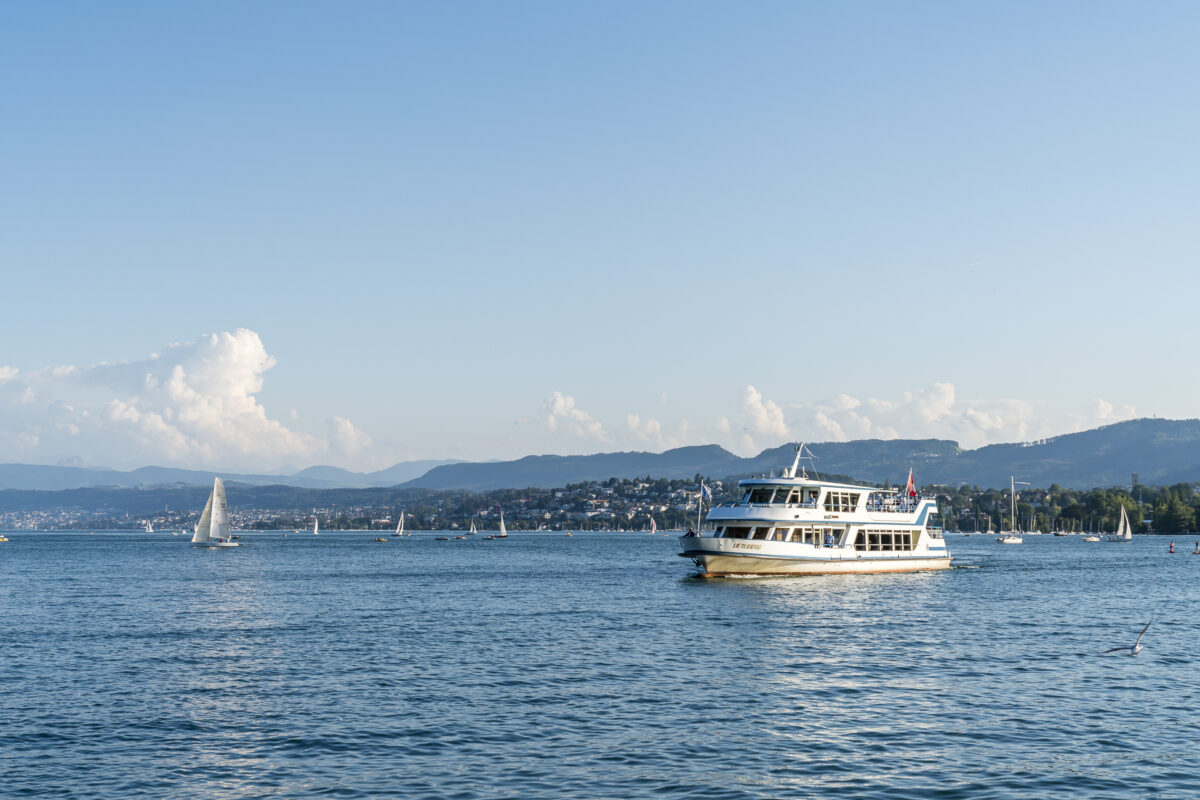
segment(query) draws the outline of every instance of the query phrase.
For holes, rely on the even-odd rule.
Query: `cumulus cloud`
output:
[[[678,447],[687,440],[688,432],[688,425],[686,420],[680,422],[678,435],[671,435],[666,433],[662,424],[659,420],[652,418],[643,418],[635,413],[629,413],[626,419],[626,428],[640,446],[649,446],[662,450]]]
[[[758,433],[784,437],[788,435],[789,429],[784,420],[782,408],[774,402],[766,399],[754,386],[748,384],[743,395],[742,409],[751,429]]]
[[[565,395],[558,391],[552,391],[543,404],[547,426],[552,431],[566,431],[575,436],[603,441],[608,439],[601,422],[595,419],[589,414],[576,406],[575,398]]]
[[[356,455],[365,451],[372,445],[371,437],[354,426],[352,422],[342,417],[334,417],[330,423],[330,439],[333,449],[344,455]]]
[[[207,335],[193,342],[173,344],[141,361],[47,368],[22,375],[5,368],[0,385],[0,406],[8,411],[0,425],[0,443],[25,444],[14,456],[39,461],[79,458],[97,465],[134,466],[153,462],[225,468],[273,468],[330,454],[350,455],[361,452],[372,440],[346,420],[335,417],[325,438],[292,429],[270,417],[256,396],[262,390],[265,373],[276,364],[255,331],[241,329]]]
[[[844,441],[854,439],[935,438],[952,439],[967,449],[1002,442],[1017,442],[1085,429],[1134,417],[1134,408],[1128,405],[1116,411],[1110,403],[1099,399],[1088,412],[1070,415],[1067,420],[1047,418],[1039,414],[1031,402],[1012,398],[961,400],[953,383],[940,382],[915,392],[905,392],[898,398],[856,398],[843,394],[819,403],[796,405],[791,410],[793,426],[802,438]]]

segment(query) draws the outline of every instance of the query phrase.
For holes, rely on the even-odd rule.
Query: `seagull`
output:
[[[1137,638],[1133,646],[1129,647],[1118,647],[1103,651],[1103,654],[1118,652],[1126,652],[1131,656],[1137,655],[1143,649],[1140,642],[1154,620],[1153,616],[1151,621],[1147,623]]]

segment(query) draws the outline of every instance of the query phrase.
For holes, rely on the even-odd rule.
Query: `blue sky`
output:
[[[7,461],[271,469],[330,463],[365,471],[410,458],[491,458],[712,443],[747,453],[791,439],[942,436],[969,445],[1034,438],[1138,416],[1196,417],[1200,385],[1189,364],[1197,262],[1200,7],[1192,3],[366,3],[28,3],[0,9],[0,176],[0,255],[7,301],[0,319],[0,444]]]

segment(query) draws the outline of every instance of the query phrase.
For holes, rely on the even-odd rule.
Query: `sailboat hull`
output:
[[[193,542],[190,544],[194,547],[220,548],[239,547],[241,542],[231,542],[210,540],[203,542]]]

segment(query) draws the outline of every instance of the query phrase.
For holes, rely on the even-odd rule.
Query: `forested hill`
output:
[[[1007,485],[1011,476],[1043,488],[1053,484],[1079,489],[1130,484],[1133,472],[1145,486],[1200,481],[1200,420],[1140,419],[1030,443],[1000,444],[967,451],[948,440],[866,440],[812,444],[817,472],[851,475],[864,482],[904,481],[911,466],[919,484],[974,485],[994,488]],[[740,458],[717,446],[679,448],[659,454],[633,452],[575,456],[532,456],[514,461],[483,464],[462,463],[438,467],[407,483],[406,487],[483,490],[523,487],[556,487],[577,481],[642,476],[681,478],[699,474],[713,477],[765,473],[791,464],[795,448],[790,444],[767,450],[752,458]]]
[[[1200,420],[1140,419],[1030,443],[999,444],[966,451],[953,441],[933,439],[872,440],[812,443],[817,473],[854,476],[859,481],[877,483],[903,481],[912,467],[918,484],[964,485],[991,488],[1007,486],[1011,476],[1039,487],[1058,486],[1083,489],[1129,485],[1135,472],[1141,485],[1167,485],[1200,481]],[[682,447],[661,453],[625,452],[573,456],[537,455],[512,461],[479,463],[406,462],[376,473],[354,473],[329,467],[313,467],[290,476],[221,474],[226,480],[251,485],[281,485],[319,489],[383,487],[485,491],[508,488],[554,488],[584,481],[642,477],[684,479],[700,475],[716,479],[766,473],[791,464],[795,446],[786,444],[744,459],[716,445]],[[0,489],[55,490],[95,487],[211,486],[212,472],[152,467],[127,472],[0,463]]]

